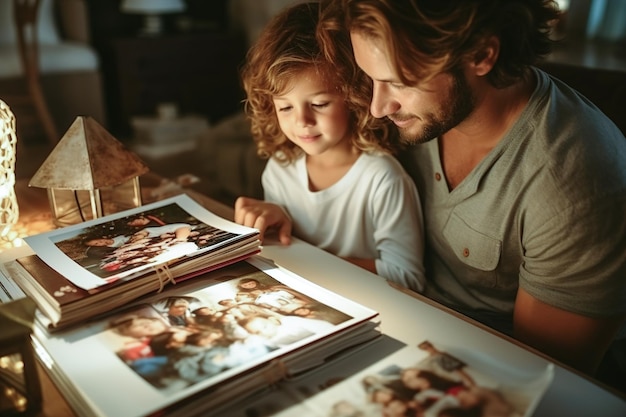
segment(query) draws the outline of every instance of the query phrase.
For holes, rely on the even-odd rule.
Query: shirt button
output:
[[[435,177],[436,181],[440,181],[441,179],[441,174],[437,172],[436,174],[435,172]]]
[[[469,257],[470,253],[469,249],[468,248],[464,248],[462,253],[464,257]]]

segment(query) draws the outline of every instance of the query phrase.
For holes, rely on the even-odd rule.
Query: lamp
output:
[[[184,0],[124,0],[121,6],[121,10],[126,13],[135,13],[145,15],[144,20],[144,25],[140,33],[148,36],[154,36],[162,33],[163,28],[161,14],[182,12],[185,8]]]
[[[150,170],[138,157],[112,136],[92,118],[87,116],[78,116],[29,182],[29,186],[47,188],[54,222],[58,227],[78,223],[142,205],[139,176]]]
[[[15,184],[15,171],[16,149],[17,138],[16,135],[16,121],[14,116],[8,105],[4,101],[0,100],[0,238],[9,241],[11,240],[10,232],[12,228],[18,220],[19,210],[14,188]]]
[[[41,410],[41,403],[42,397],[41,388],[36,366],[36,361],[33,346],[31,340],[32,327],[35,315],[36,305],[30,298],[22,298],[17,300],[0,304],[0,345],[0,415],[8,415],[12,416],[29,415]]]

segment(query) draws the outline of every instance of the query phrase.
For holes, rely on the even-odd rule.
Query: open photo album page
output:
[[[200,279],[173,286],[165,292],[153,295],[125,309],[78,328],[43,336],[40,341],[56,365],[81,391],[91,404],[95,404],[103,415],[129,416],[144,415],[183,400],[188,396],[242,375],[260,365],[282,358],[292,352],[310,348],[311,355],[316,355],[315,344],[376,317],[377,313],[277,267],[269,267],[270,263],[261,258],[253,258],[210,273]],[[117,392],[113,387],[125,387]]]
[[[77,287],[88,290],[103,286],[180,258],[198,256],[257,233],[254,229],[235,224],[211,213],[185,194],[113,215],[29,237],[24,240],[44,262],[67,277]]]
[[[341,381],[334,381],[326,389],[311,397],[299,400],[298,404],[272,415],[276,417],[306,416],[315,417],[487,417],[526,417],[531,415],[553,379],[553,365],[548,365],[541,371],[516,370],[494,358],[486,358],[478,352],[472,352],[459,347],[444,347],[431,340],[425,340],[417,346],[405,346],[384,359]],[[261,401],[256,405],[259,410],[277,408]],[[298,397],[299,393],[294,392],[294,397]]]

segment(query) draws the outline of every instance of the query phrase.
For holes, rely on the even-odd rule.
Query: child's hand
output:
[[[260,232],[260,240],[263,241],[264,235],[267,229],[276,229],[278,232],[278,237],[281,243],[285,245],[290,244],[291,240],[292,221],[285,211],[278,205],[255,199],[246,197],[239,197],[235,203],[235,214],[234,216],[235,222],[250,227],[257,228]]]

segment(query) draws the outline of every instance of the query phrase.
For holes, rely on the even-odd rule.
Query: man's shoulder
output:
[[[536,69],[540,81],[536,93],[531,100],[535,102],[538,108],[535,113],[534,122],[540,127],[548,127],[555,137],[563,137],[562,133],[570,132],[576,137],[583,137],[583,135],[597,135],[599,140],[624,140],[624,135],[613,121],[593,102],[573,87],[559,79],[541,70]]]

